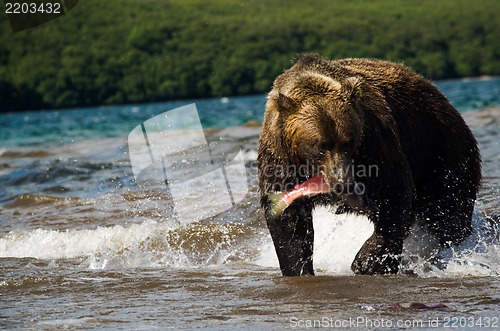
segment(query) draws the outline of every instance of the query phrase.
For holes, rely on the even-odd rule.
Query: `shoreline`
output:
[[[91,106],[79,106],[68,108],[42,108],[34,109],[12,110],[0,110],[0,115],[7,114],[32,113],[35,112],[58,111],[64,112],[87,109],[96,109],[96,108],[105,110],[110,108],[121,107],[137,107],[141,105],[148,105],[152,106],[172,103],[175,104],[177,103],[182,104],[209,101],[214,101],[218,100],[222,103],[226,103],[230,102],[232,98],[266,96],[267,92],[260,93],[257,93],[227,96],[206,96],[197,98],[177,99],[166,99],[162,101],[144,102],[137,102],[117,104],[98,104]],[[500,76],[492,75],[483,75],[479,76],[466,77],[446,79],[434,80],[426,78],[435,84],[439,85],[440,83],[469,82],[500,80]]]

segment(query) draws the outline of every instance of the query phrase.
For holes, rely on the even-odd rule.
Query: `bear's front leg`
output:
[[[374,232],[372,236],[365,242],[360,250],[357,254],[351,266],[352,271],[358,274],[364,274],[368,275],[379,274],[394,274],[398,272],[400,261],[400,255],[402,252],[402,241],[390,241],[386,239],[381,235]]]
[[[400,263],[403,246],[403,242],[407,235],[411,224],[410,216],[403,212],[397,217],[387,215],[384,217],[374,220],[375,230],[371,237],[365,242],[356,256],[351,266],[352,271],[358,274],[364,274],[368,275],[379,274],[394,274],[398,272]]]
[[[291,276],[314,275],[313,266],[313,250],[314,234],[312,218],[312,205],[300,200],[293,203],[279,216],[273,215],[270,201],[265,204],[265,210],[267,225],[274,243],[280,266],[283,276]]]

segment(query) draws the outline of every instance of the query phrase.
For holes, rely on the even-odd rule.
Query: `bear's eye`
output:
[[[350,153],[355,149],[355,141],[351,139],[343,143],[342,144],[340,150],[344,155],[348,155]]]
[[[344,144],[345,149],[350,150],[350,149],[354,148],[354,140],[352,139],[348,139],[350,140],[347,140]]]
[[[331,143],[324,142],[319,144],[319,148],[321,153],[326,153],[324,152],[330,151],[334,149],[334,145],[335,144]]]

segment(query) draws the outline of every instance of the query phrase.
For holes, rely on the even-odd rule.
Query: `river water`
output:
[[[0,327],[10,329],[180,329],[273,329],[321,327],[355,327],[359,329],[383,329],[451,327],[481,327],[500,328],[500,244],[498,220],[500,211],[500,78],[437,82],[438,87],[462,113],[479,141],[483,159],[483,183],[475,209],[473,234],[462,246],[440,252],[434,264],[421,246],[430,239],[415,233],[405,244],[403,273],[391,276],[354,276],[349,266],[363,241],[371,234],[372,227],[366,218],[333,214],[325,209],[316,210],[314,216],[316,277],[282,278],[273,246],[258,205],[256,181],[256,147],[265,104],[265,96],[257,96],[106,107],[0,114]],[[235,207],[215,216],[198,208],[182,220],[176,217],[170,194],[161,181],[135,180],[130,161],[127,137],[134,128],[155,115],[195,102],[208,141],[221,138],[241,148],[249,193]],[[203,206],[204,195],[196,195],[196,186],[189,201],[195,206]]]

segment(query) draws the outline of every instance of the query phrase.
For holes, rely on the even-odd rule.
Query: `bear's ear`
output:
[[[278,106],[280,111],[284,111],[288,112],[297,109],[297,102],[296,102],[291,98],[280,92],[274,92],[276,93],[272,93],[268,96],[271,98],[275,101]]]
[[[324,60],[319,54],[311,53],[301,53],[300,55],[299,53],[295,59],[293,59],[293,64],[297,64],[306,67],[310,66],[314,66],[325,62],[325,58]]]
[[[343,82],[342,86],[342,90],[346,96],[350,99],[355,98],[358,91],[363,81],[362,78],[358,77],[349,77]]]

